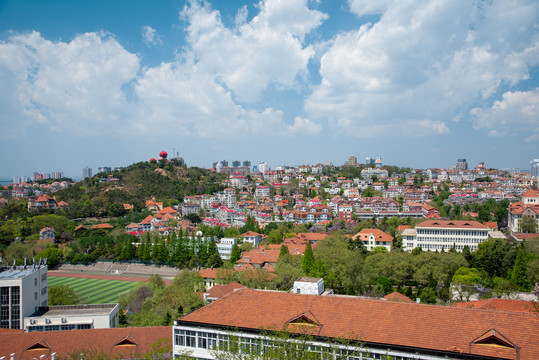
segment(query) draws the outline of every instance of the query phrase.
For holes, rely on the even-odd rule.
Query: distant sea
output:
[[[4,186],[12,184],[13,180],[11,179],[0,179],[0,185]]]

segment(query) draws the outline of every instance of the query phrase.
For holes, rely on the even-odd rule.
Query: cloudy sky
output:
[[[75,0],[0,0],[0,179],[40,172],[64,171],[67,176],[80,177],[83,167],[124,166],[158,156],[159,151],[178,152],[189,165],[207,167],[217,160],[250,160],[255,164],[265,160],[270,166],[297,165],[330,161],[339,166],[352,154],[362,162],[366,156],[381,156],[384,163],[417,168],[450,167],[460,158],[467,158],[472,167],[483,160],[487,167],[529,169],[529,160],[539,157],[539,2],[535,0],[424,0],[310,0],[213,1]]]

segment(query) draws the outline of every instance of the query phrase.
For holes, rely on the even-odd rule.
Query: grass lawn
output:
[[[127,292],[137,284],[136,282],[128,281],[75,278],[50,276],[48,279],[48,285],[49,287],[57,285],[66,285],[73,289],[77,294],[79,296],[80,304],[97,304],[114,303],[118,302],[120,295]]]

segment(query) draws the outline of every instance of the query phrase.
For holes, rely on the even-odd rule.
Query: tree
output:
[[[290,255],[289,250],[286,244],[283,244],[280,249],[280,252],[279,257],[288,255],[289,253]]]
[[[525,291],[529,291],[532,289],[532,285],[529,279],[528,274],[528,261],[531,260],[528,256],[524,246],[521,246],[517,252],[516,258],[513,269],[511,272],[511,282],[520,290]]]
[[[452,279],[452,282],[466,285],[470,285],[472,286],[479,283],[482,283],[483,281],[478,270],[476,268],[472,268],[460,267],[456,272]]]
[[[40,253],[38,254],[36,258],[47,259],[47,264],[49,268],[53,268],[57,265],[59,264],[62,259],[63,254],[62,250],[56,247],[52,246],[50,246]]]
[[[301,268],[305,273],[306,275],[310,276],[313,270],[315,262],[314,254],[309,240],[307,242],[302,261]]]
[[[522,233],[536,233],[537,231],[537,223],[536,219],[530,216],[523,216],[520,221],[520,225]]]
[[[52,306],[61,305],[74,305],[79,303],[79,299],[77,294],[73,289],[66,285],[56,285],[54,286],[50,286],[48,290],[48,304]]]
[[[231,251],[230,259],[230,263],[235,264],[241,257],[241,250],[237,244],[234,244]]]

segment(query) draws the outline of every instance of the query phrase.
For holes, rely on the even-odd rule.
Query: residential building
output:
[[[282,292],[247,289],[240,289],[177,320],[173,328],[173,355],[178,356],[186,351],[191,351],[190,356],[195,359],[215,359],[213,351],[226,348],[230,341],[237,341],[245,351],[263,352],[265,347],[284,347],[278,336],[270,339],[266,333],[283,332],[290,334],[286,341],[303,341],[306,351],[345,354],[344,358],[351,360],[393,358],[401,360],[424,359],[437,360],[448,359],[535,359],[539,351],[539,317],[535,314],[520,313],[418,304],[405,302],[376,300],[351,297],[306,295]],[[309,336],[301,338],[301,334]]]
[[[476,221],[436,220],[428,220],[416,225],[415,229],[407,229],[403,231],[403,249],[409,252],[418,247],[425,251],[435,251],[448,250],[454,247],[457,252],[462,252],[464,246],[468,246],[471,251],[477,250],[479,244],[487,240],[489,229],[488,227]]]
[[[37,311],[42,306],[46,306],[48,302],[48,295],[47,286],[48,282],[47,275],[48,267],[39,263],[39,264],[20,266],[0,266],[0,328],[23,329],[23,319]]]
[[[253,231],[249,231],[239,236],[243,238],[243,242],[248,242],[252,244],[254,246],[252,247],[257,247],[260,243],[262,240],[262,236],[264,235],[255,232]]]
[[[82,178],[84,179],[93,177],[92,176],[92,169],[88,167],[84,167],[82,171]]]
[[[466,159],[458,159],[456,165],[456,170],[468,170],[468,163]]]
[[[270,169],[266,162],[260,162],[258,166],[258,171],[263,174],[267,171],[271,170]]]
[[[539,233],[539,191],[531,189],[529,189],[522,195],[522,199],[521,201],[510,204],[508,210],[508,225],[512,233],[521,233],[522,231],[521,222],[523,217],[526,216],[533,218],[538,224],[537,228]]]
[[[98,167],[98,173],[109,172],[113,171],[112,170],[111,167],[107,167],[103,166],[104,167]]]
[[[391,251],[393,246],[393,242],[394,238],[390,235],[381,230],[377,229],[363,229],[351,238],[357,241],[362,241],[364,246],[368,251],[372,251],[377,247],[383,247],[387,249],[387,251]]]
[[[220,240],[216,242],[216,243],[220,257],[224,260],[229,260],[233,246],[236,244],[236,238],[221,238]]]
[[[24,318],[24,328],[26,332],[41,331],[55,331],[70,330],[116,328],[119,326],[119,304],[87,304],[85,305],[73,305],[40,307],[38,311],[29,316]]]
[[[40,230],[40,234],[39,236],[40,240],[52,240],[54,243],[54,241],[56,238],[56,231],[51,227],[46,227]]]
[[[350,156],[348,160],[344,163],[344,166],[354,166],[354,167],[358,165],[357,160],[358,159],[354,156]]]

